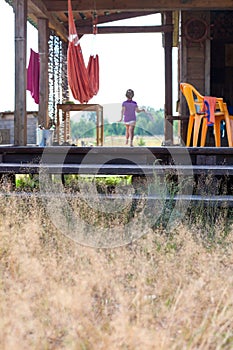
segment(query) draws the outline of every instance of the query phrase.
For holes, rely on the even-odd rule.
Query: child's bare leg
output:
[[[130,134],[129,129],[129,125],[126,125],[126,146],[128,144],[128,140],[130,135],[129,132]]]
[[[134,132],[135,126],[134,125],[130,125],[129,132],[130,142],[130,146],[133,146]]]

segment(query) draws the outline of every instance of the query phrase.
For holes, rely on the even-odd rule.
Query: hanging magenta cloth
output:
[[[82,103],[87,103],[94,95],[88,72],[84,62],[84,60],[75,25],[73,17],[71,4],[71,0],[68,0],[68,5],[69,27],[69,42],[67,56],[67,64],[68,82],[74,98]]]
[[[97,55],[91,55],[89,58],[88,66],[87,67],[90,83],[92,87],[93,94],[95,95],[98,93],[99,89],[99,56]]]
[[[36,104],[39,104],[39,84],[40,72],[40,68],[39,53],[34,52],[31,48],[30,51],[30,55],[29,64],[27,70],[27,91],[28,89],[31,93],[31,97],[32,96]]]

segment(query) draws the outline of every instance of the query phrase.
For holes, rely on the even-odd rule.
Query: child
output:
[[[124,121],[126,128],[126,143],[127,145],[130,138],[130,146],[132,147],[133,145],[134,131],[136,123],[136,113],[145,112],[145,109],[139,109],[136,102],[132,100],[134,96],[134,91],[131,89],[127,89],[126,94],[127,100],[122,103],[121,117],[120,121],[124,120]]]

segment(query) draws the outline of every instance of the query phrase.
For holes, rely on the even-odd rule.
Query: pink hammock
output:
[[[89,57],[88,69],[86,68],[80,44],[73,17],[71,4],[71,0],[68,0],[69,31],[69,43],[68,47],[67,58],[68,82],[74,98],[82,103],[86,103],[98,92],[99,88],[99,62],[98,55]]]

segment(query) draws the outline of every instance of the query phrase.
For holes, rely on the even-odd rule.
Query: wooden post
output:
[[[103,108],[101,105],[101,146],[103,146],[104,140],[104,125],[103,112]]]
[[[63,128],[64,134],[64,142],[67,142],[67,115],[69,112],[64,111],[64,117],[63,115],[64,120],[63,124],[64,126],[64,130]]]
[[[179,67],[180,73],[179,82],[185,82],[189,81],[188,72],[188,65],[187,67],[188,59],[188,43],[187,43],[184,35],[180,35],[180,39],[179,60]],[[186,144],[189,116],[189,112],[186,100],[179,88],[180,96],[180,114],[183,116],[187,116],[187,119],[183,119],[182,118],[180,127],[181,141],[184,145]],[[191,15],[190,13],[185,11],[181,11],[181,28],[183,27],[185,22],[186,22],[189,15]]]
[[[96,113],[96,136],[97,146],[99,146],[100,142],[100,113],[99,108],[97,108]]]
[[[43,18],[38,18],[38,43],[40,59],[40,73],[39,96],[39,104],[38,123],[43,125],[47,127],[49,122],[48,111],[48,97],[49,93],[48,82],[48,20]]]
[[[27,123],[26,100],[26,60],[27,38],[27,0],[16,0],[15,3],[15,101],[14,124],[14,144],[18,146],[22,146],[27,144]]]
[[[173,143],[173,123],[172,118],[171,118],[173,114],[172,111],[172,50],[173,36],[173,32],[165,32],[164,34],[165,66],[165,121],[164,130],[165,138],[165,142]],[[172,25],[172,12],[165,12],[165,25]]]
[[[59,108],[57,108],[57,112],[56,127],[56,140],[59,144],[60,140],[60,121]]]

